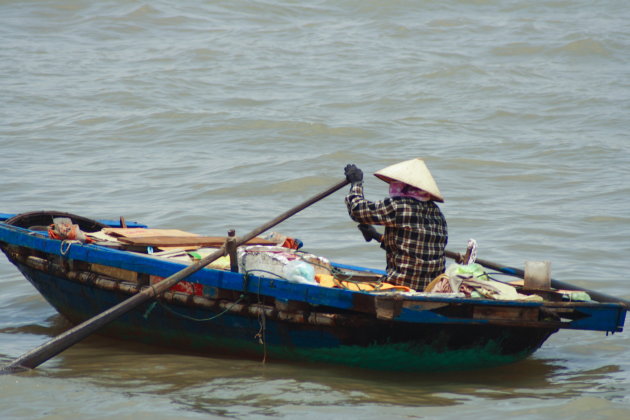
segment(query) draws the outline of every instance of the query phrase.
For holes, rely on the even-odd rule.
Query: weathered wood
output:
[[[133,271],[123,269],[115,267],[92,263],[91,266],[91,271],[116,279],[133,283],[138,283],[138,273]]]
[[[200,236],[194,237],[164,236],[153,236],[151,237],[121,237],[117,239],[123,243],[135,246],[148,246],[155,247],[166,246],[170,247],[183,246],[199,246],[215,248],[222,247],[226,241],[226,237],[204,237]],[[244,243],[248,245],[276,245],[275,243],[261,238],[254,238]]]
[[[102,229],[103,232],[114,237],[148,237],[159,236],[182,237],[198,237],[202,235],[177,229],[140,228],[113,228],[107,227]]]
[[[398,295],[393,296],[375,296],[375,310],[377,319],[386,320],[392,320],[397,317],[400,313],[403,305],[403,298]]]
[[[236,243],[235,230],[231,229],[228,232],[228,237],[225,243],[225,246],[227,254],[230,259],[230,272],[239,272],[237,257],[237,248]]]
[[[473,309],[473,319],[491,319],[508,320],[531,321],[538,321],[539,309],[538,307],[531,308],[523,307],[479,306],[475,305]]]
[[[403,301],[403,308],[408,309],[414,311],[430,311],[441,308],[449,306],[451,304],[444,302],[427,302],[407,301]]]

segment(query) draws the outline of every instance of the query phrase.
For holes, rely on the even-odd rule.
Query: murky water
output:
[[[368,174],[397,161],[423,156],[447,199],[442,207],[450,227],[449,249],[463,250],[469,237],[479,241],[479,257],[522,268],[524,260],[552,260],[553,278],[629,299],[627,277],[630,228],[630,139],[627,133],[630,110],[630,13],[625,1],[426,0],[422,1],[151,1],[4,1],[0,1],[0,213],[55,209],[97,218],[137,220],[155,227],[173,227],[216,236],[232,228],[245,233],[343,179],[343,165],[353,161],[366,171],[366,195],[376,200],[385,194],[385,184]],[[0,377],[0,416],[4,418],[196,418],[200,417],[293,418],[626,418],[630,410],[630,339],[628,335],[562,331],[553,336],[532,358],[511,366],[465,373],[400,375],[358,371],[336,367],[262,363],[250,360],[201,358],[97,337],[90,338],[31,372]],[[0,360],[11,360],[68,327],[4,258],[0,266]],[[301,238],[309,250],[337,261],[383,268],[382,250],[365,243],[346,213],[340,192],[283,223],[278,229]]]

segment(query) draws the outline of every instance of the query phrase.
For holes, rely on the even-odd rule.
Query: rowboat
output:
[[[239,357],[275,361],[336,364],[368,369],[403,371],[426,371],[472,369],[513,363],[531,355],[553,334],[561,329],[602,331],[608,334],[623,331],[626,309],[622,304],[594,301],[587,298],[580,302],[559,290],[527,290],[514,285],[521,299],[508,299],[485,296],[470,297],[457,293],[418,292],[382,286],[380,270],[337,263],[268,238],[258,238],[236,249],[228,249],[222,262],[200,269],[151,301],[144,303],[101,328],[99,334],[215,357]],[[50,304],[72,323],[79,323],[107,310],[192,264],[203,254],[221,248],[229,237],[206,237],[179,231],[153,229],[141,224],[115,220],[95,220],[63,212],[43,211],[16,215],[0,214],[0,247],[7,257]],[[59,238],[52,228],[59,219],[68,219],[87,240]],[[304,278],[299,271],[305,269],[317,278],[330,280],[327,285]]]

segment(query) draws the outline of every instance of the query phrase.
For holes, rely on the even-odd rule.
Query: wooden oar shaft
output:
[[[615,297],[592,290],[587,289],[557,280],[551,279],[551,286],[556,289],[563,290],[578,290],[586,292],[590,297],[599,302],[614,303],[618,303],[624,306],[626,310],[630,310],[630,301],[624,299],[619,297]],[[524,279],[525,275],[524,270],[507,266],[481,259],[476,259],[475,262],[485,267],[520,278]],[[462,254],[455,252],[446,250],[445,255],[449,258],[459,261],[462,257]]]
[[[146,302],[157,297],[185,278],[193,274],[225,254],[223,247],[195,263],[159,282],[142,290],[138,293],[94,317],[87,320],[21,356],[2,368],[2,372],[7,373],[23,367],[34,368],[90,335],[117,318]],[[331,187],[327,190],[290,209],[267,223],[236,239],[236,246],[240,246],[297,213],[347,185],[348,181],[344,180]]]

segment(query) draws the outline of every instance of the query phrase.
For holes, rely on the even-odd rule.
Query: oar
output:
[[[40,346],[24,354],[2,368],[2,373],[9,373],[20,368],[34,368],[90,335],[102,327],[145,302],[157,297],[180,281],[198,271],[225,254],[225,250],[223,248],[205,257],[196,263],[176,273],[156,284],[146,288],[122,302],[94,317],[70,329]],[[240,246],[262,233],[347,185],[348,181],[344,180],[315,196],[296,206],[263,225],[253,230],[249,233],[235,240],[235,246]]]
[[[595,291],[579,287],[557,280],[551,279],[551,286],[556,289],[565,290],[578,290],[586,292],[590,297],[599,302],[616,303],[620,304],[630,311],[630,301],[621,298],[608,295]],[[524,279],[525,275],[524,270],[499,264],[489,261],[480,259],[476,259],[475,262],[485,267],[507,274]],[[447,250],[446,249],[445,254],[448,258],[454,259],[456,261],[461,261],[463,256],[462,254]]]

